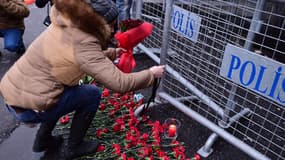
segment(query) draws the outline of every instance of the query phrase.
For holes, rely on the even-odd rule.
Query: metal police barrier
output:
[[[138,46],[145,53],[158,63],[167,64],[167,72],[162,80],[158,95],[162,100],[166,100],[187,115],[213,131],[212,134],[197,153],[206,158],[213,150],[217,137],[223,138],[255,159],[261,160],[266,159],[285,160],[285,39],[285,9],[283,0],[208,0],[137,0],[134,8],[136,17],[154,24],[154,29],[151,36]]]

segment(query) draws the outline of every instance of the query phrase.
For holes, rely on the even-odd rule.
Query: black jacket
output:
[[[52,6],[52,3],[53,5],[52,0],[36,0],[35,3],[37,7],[41,8],[45,7],[45,6],[49,1]]]

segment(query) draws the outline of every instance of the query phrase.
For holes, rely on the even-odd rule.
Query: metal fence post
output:
[[[249,29],[244,47],[245,49],[250,50],[252,46],[252,42],[254,38],[255,34],[255,32],[257,32],[259,31],[261,26],[260,23],[261,14],[260,9],[261,11],[264,5],[264,0],[259,0],[256,5],[255,11],[251,21],[250,29]],[[237,86],[232,84],[229,96],[227,102],[225,106],[224,112],[224,116],[223,116],[221,121],[219,121],[219,126],[221,126],[223,128],[227,128],[234,122],[229,122],[230,117],[229,116],[231,110],[234,110],[235,106],[234,98],[236,94],[237,88]],[[208,157],[212,152],[213,151],[211,148],[213,144],[213,140],[214,142],[217,138],[217,135],[214,133],[210,136],[205,144],[198,152],[200,154],[204,157]],[[250,114],[250,110],[248,109],[246,109],[241,112],[244,114],[240,114],[237,119],[234,120],[237,121],[242,117],[242,116]],[[211,137],[214,136],[215,138]]]
[[[265,0],[258,0],[253,17],[252,18],[251,23],[247,36],[246,41],[244,47],[246,49],[251,50],[252,46],[252,42],[255,36],[255,32],[258,32],[260,30],[261,26],[261,10],[262,10],[264,6]]]
[[[174,0],[166,0],[165,15],[163,31],[162,40],[162,46],[160,54],[160,64],[166,64],[166,58],[168,50],[168,45],[170,29],[171,21],[172,10],[173,8]],[[158,92],[162,92],[163,90],[163,89],[162,85],[160,85],[158,89]],[[161,79],[161,84],[163,83],[165,77],[164,75]]]
[[[250,50],[252,46],[252,42],[254,38],[255,34],[255,32],[259,32],[261,26],[260,23],[261,15],[261,11],[263,8],[264,4],[264,0],[259,0],[257,3],[254,14],[252,18],[251,23],[247,36],[246,41],[244,47],[245,49]],[[229,97],[227,101],[225,111],[225,116],[221,119],[223,120],[219,123],[220,125],[220,126],[224,127],[228,121],[229,117],[229,112],[235,108],[234,98],[236,93],[237,87],[238,86],[232,85]]]
[[[134,1],[135,3],[135,11],[134,9],[135,13],[136,14],[134,14],[136,19],[141,19],[142,11],[142,0],[138,0]]]

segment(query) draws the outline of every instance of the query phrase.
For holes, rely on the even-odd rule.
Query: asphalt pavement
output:
[[[36,131],[37,127],[33,128],[29,128],[16,122],[16,121],[8,112],[4,105],[2,97],[0,95],[0,160],[32,160],[34,156],[32,150],[32,146]],[[30,6],[30,16],[25,19],[26,29],[24,35],[24,43],[27,48],[35,38],[46,28],[43,24],[43,21],[45,17],[47,12],[46,8],[40,9],[33,5]],[[3,49],[3,39],[0,39],[0,51],[2,54],[0,57],[0,79],[10,67],[19,57],[16,53],[12,53],[8,51]]]

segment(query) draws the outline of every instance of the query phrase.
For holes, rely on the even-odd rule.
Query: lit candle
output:
[[[31,4],[35,3],[35,0],[24,0],[24,1],[27,5],[31,5]]]
[[[169,124],[168,133],[169,138],[170,137],[174,137],[176,134],[176,125],[172,124],[170,126]]]

